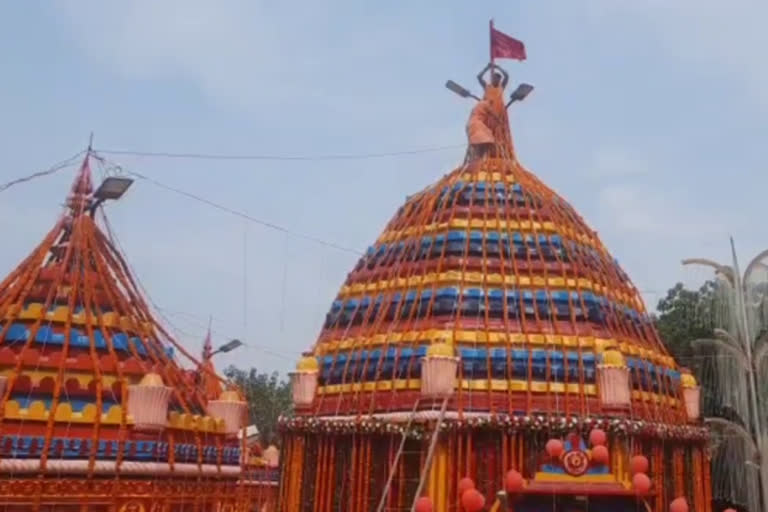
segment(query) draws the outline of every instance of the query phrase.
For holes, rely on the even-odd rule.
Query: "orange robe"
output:
[[[497,86],[492,86],[494,85],[490,84],[486,86],[483,99],[489,101],[492,107],[495,112],[499,112],[504,109],[504,89],[501,85]]]
[[[492,144],[495,140],[491,126],[491,122],[493,115],[492,108],[489,101],[484,99],[476,104],[472,110],[466,128],[468,138],[471,145],[484,144]]]
[[[505,111],[503,95],[503,87],[499,86],[488,85],[485,89],[483,100],[477,103],[471,112],[466,129],[470,145],[483,144],[491,144],[495,142],[495,138],[494,133]]]

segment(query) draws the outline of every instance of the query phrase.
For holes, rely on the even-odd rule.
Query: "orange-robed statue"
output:
[[[467,126],[467,135],[476,157],[486,154],[493,146],[495,142],[495,132],[500,123],[505,122],[506,107],[504,103],[504,91],[509,79],[507,72],[494,64],[490,63],[478,74],[478,81],[484,89],[483,99],[476,104],[471,113]],[[493,68],[490,83],[486,83],[484,77],[485,73]]]

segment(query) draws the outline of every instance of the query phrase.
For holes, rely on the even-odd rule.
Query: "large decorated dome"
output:
[[[505,72],[496,66],[483,94],[472,110],[467,127],[469,146],[464,163],[431,186],[408,198],[348,275],[330,309],[318,339],[291,376],[296,417],[282,420],[284,451],[280,510],[348,510],[352,512],[395,510],[481,510],[485,501],[498,511],[504,498],[519,512],[547,510],[631,511],[639,509],[662,511],[674,499],[691,498],[694,510],[710,510],[709,460],[706,454],[706,430],[700,425],[699,388],[691,373],[678,368],[662,343],[634,285],[589,226],[566,201],[521,165],[514,152],[506,108],[532,90],[524,83],[504,101]],[[451,81],[447,86],[464,97],[475,96]],[[522,45],[504,34],[507,49]]]
[[[319,366],[319,381],[311,415],[361,415],[411,410],[420,393],[423,357],[436,345],[460,358],[457,390],[450,410],[521,413],[541,412],[586,415],[617,410],[599,402],[598,365],[615,365],[628,368],[631,376],[631,401],[621,414],[675,423],[686,421],[680,394],[680,375],[657,333],[636,288],[596,234],[570,204],[528,170],[515,157],[504,109],[493,150],[475,159],[469,151],[467,161],[433,185],[407,199],[347,277],[329,311],[312,353]]]

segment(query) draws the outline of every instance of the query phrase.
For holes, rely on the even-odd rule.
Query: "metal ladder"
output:
[[[430,470],[437,442],[441,428],[447,409],[449,398],[444,398],[442,403],[439,415],[436,422],[425,461],[420,476],[417,488],[410,511],[415,512],[416,503],[422,492]],[[390,472],[382,493],[376,512],[384,512],[392,483],[397,472],[399,462],[403,454],[409,432],[417,414],[421,399],[418,399],[414,404],[412,411],[402,435],[401,441],[397,452],[390,468]]]

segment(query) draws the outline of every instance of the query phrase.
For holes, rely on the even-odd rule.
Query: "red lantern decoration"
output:
[[[669,508],[669,512],[689,512],[689,507],[687,502],[684,497],[678,497],[671,502]]]
[[[564,446],[562,441],[558,439],[551,439],[545,444],[545,449],[548,455],[554,458],[558,458],[562,454],[564,450]]]
[[[609,461],[609,452],[607,447],[603,445],[598,445],[593,447],[592,452],[592,459],[595,463],[600,464],[607,464]]]
[[[416,502],[414,510],[417,512],[433,512],[433,503],[429,497],[420,497]]]
[[[458,486],[458,493],[459,497],[462,497],[466,491],[471,490],[475,488],[475,484],[472,479],[468,477],[464,477],[459,481]]]
[[[600,446],[605,445],[607,440],[607,436],[604,430],[597,428],[590,431],[589,440],[592,446]]]
[[[480,492],[473,488],[468,490],[463,494],[461,498],[461,502],[462,506],[466,512],[480,512],[485,504],[485,498]]]
[[[638,473],[633,476],[632,481],[633,488],[636,494],[641,495],[647,494],[650,491],[652,483],[649,477],[644,473]]]
[[[506,492],[510,493],[514,493],[518,492],[522,490],[524,485],[524,480],[522,476],[517,470],[511,470],[506,473],[505,480],[505,488]]]
[[[630,463],[630,468],[631,474],[643,473],[647,473],[649,468],[649,462],[646,456],[640,455],[636,455],[631,458]]]

